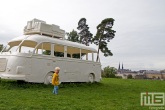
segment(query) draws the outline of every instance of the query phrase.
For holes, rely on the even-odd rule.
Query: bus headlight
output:
[[[23,73],[24,69],[25,68],[21,66],[17,66],[16,73],[19,74]]]
[[[12,70],[8,67],[6,68],[7,72],[10,72]]]

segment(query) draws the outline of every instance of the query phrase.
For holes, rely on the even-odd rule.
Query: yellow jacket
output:
[[[56,72],[55,74],[54,72],[52,80],[52,85],[57,86],[59,85],[59,76]]]

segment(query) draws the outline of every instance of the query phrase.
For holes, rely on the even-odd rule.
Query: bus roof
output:
[[[37,34],[34,34],[30,35],[23,35],[19,37],[17,37],[13,39],[10,41],[9,40],[9,45],[15,45],[14,42],[22,42],[24,40],[28,40],[32,41],[37,42],[37,44],[44,42],[48,42],[60,45],[63,45],[72,47],[79,48],[90,51],[96,53],[97,51],[97,50],[88,46],[83,45],[85,44],[76,43],[78,42],[73,42],[66,40],[59,39],[55,38],[50,38],[52,37]]]

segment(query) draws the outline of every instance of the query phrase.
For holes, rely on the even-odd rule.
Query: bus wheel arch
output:
[[[44,84],[49,85],[47,84],[51,84],[53,73],[52,71],[51,71],[47,73],[44,79]]]
[[[88,77],[89,82],[92,83],[95,81],[95,74],[94,73],[90,73]]]

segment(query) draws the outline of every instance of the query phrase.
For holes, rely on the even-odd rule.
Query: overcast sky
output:
[[[103,19],[108,18],[114,18],[115,20],[113,29],[116,31],[116,35],[114,39],[108,44],[109,49],[113,52],[113,56],[104,58],[103,55],[100,55],[101,59],[102,67],[109,66],[118,68],[118,64],[123,62],[124,68],[135,70],[144,69],[153,70],[158,70],[165,69],[165,0],[2,0],[0,3],[0,44],[4,44],[13,38],[23,34],[23,29],[27,22],[28,21],[34,18],[40,19],[45,21],[49,24],[54,24],[58,25],[67,32],[72,31],[72,28],[76,30],[77,24],[80,18],[85,17],[90,28],[90,30],[95,36],[96,32],[96,27]]]

